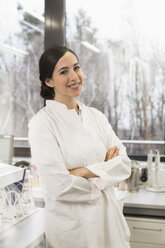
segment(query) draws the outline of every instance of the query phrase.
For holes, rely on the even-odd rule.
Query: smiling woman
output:
[[[78,59],[74,52],[66,47],[62,46],[57,46],[45,51],[41,56],[39,65],[40,73],[40,77],[42,81],[41,94],[43,85],[51,90],[51,95],[52,99],[46,101],[46,106],[39,111],[29,122],[29,139],[31,147],[32,159],[32,164],[36,166],[38,171],[46,205],[45,212],[45,229],[47,242],[49,248],[66,248],[70,247],[75,248],[105,248],[109,247],[114,248],[129,248],[129,230],[122,213],[122,204],[117,201],[114,192],[114,185],[130,176],[130,161],[127,156],[125,148],[112,129],[105,116],[95,108],[89,107],[76,99],[80,95],[83,82],[83,76]]]

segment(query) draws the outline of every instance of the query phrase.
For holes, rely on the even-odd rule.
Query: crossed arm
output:
[[[90,178],[97,177],[96,175],[91,172],[86,168],[82,167],[77,168],[72,170],[69,170],[70,174],[76,176],[78,176],[86,178]],[[116,146],[109,148],[107,152],[105,157],[105,161],[107,161],[119,155],[119,148]]]

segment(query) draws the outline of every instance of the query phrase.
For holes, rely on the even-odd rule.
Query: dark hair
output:
[[[64,46],[56,46],[54,47],[49,49],[44,52],[41,56],[39,62],[39,74],[40,74],[39,78],[41,82],[41,86],[40,95],[45,99],[54,99],[55,93],[53,88],[48,86],[45,84],[45,80],[49,78],[51,79],[52,77],[53,72],[56,65],[59,60],[66,52],[70,52],[74,54],[78,61],[78,58],[76,54],[70,49]]]

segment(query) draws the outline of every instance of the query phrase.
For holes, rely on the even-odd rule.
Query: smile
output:
[[[80,82],[76,82],[78,83],[74,83],[67,86],[67,87],[71,88],[75,89],[73,88],[78,88],[80,84]]]

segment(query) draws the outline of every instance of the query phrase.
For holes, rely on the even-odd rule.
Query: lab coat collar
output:
[[[58,102],[54,100],[46,100],[46,106],[53,108],[54,108],[65,111],[69,111],[67,108],[67,106],[65,104]],[[84,104],[82,102],[78,101],[76,101],[79,107],[79,111],[81,112]],[[71,108],[70,110],[72,110]]]

